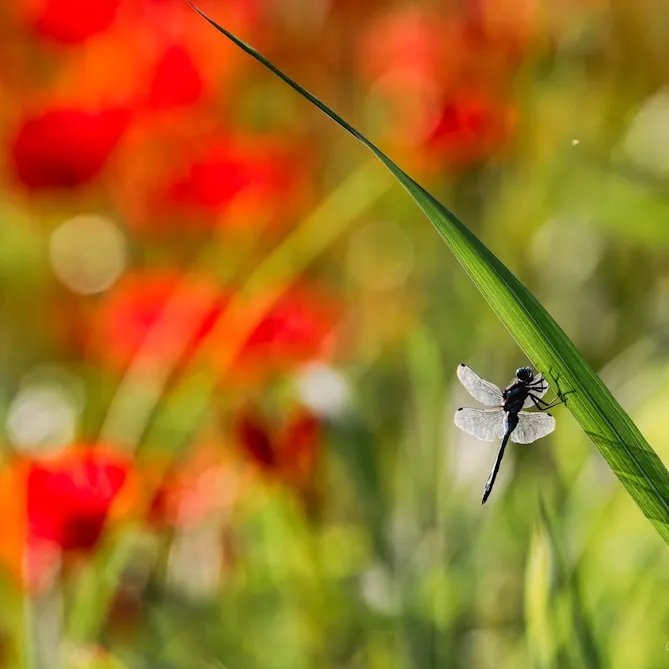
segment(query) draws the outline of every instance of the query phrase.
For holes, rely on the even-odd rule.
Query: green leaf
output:
[[[552,599],[552,562],[551,545],[544,527],[539,527],[533,533],[529,549],[525,574],[525,627],[529,653],[532,660],[532,666],[538,669],[546,669],[554,665],[554,661],[557,650],[554,629],[554,611]]]
[[[592,629],[591,618],[584,603],[576,565],[570,565],[558,538],[559,534],[545,503],[544,499],[540,497],[540,532],[547,542],[554,572],[554,587],[553,600],[557,600],[560,592],[564,597],[569,613],[565,617],[568,622],[568,628],[562,632],[563,640],[567,642],[567,651],[571,657],[571,665],[585,667],[592,669],[600,669],[603,665],[598,645]],[[550,607],[555,611],[557,602],[553,601]]]
[[[213,21],[190,2],[185,0],[209,23],[248,54],[262,64],[371,150],[399,181],[430,220],[446,244],[527,356],[554,385],[559,381],[561,391],[575,391],[569,395],[568,407],[632,497],[663,538],[669,544],[669,473],[632,421],[566,335],[533,295],[473,233],[450,211],[403,171],[370,141],[322,102],[281,71],[253,48]]]

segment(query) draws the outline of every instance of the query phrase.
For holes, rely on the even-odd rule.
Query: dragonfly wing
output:
[[[481,403],[488,406],[500,406],[503,402],[502,392],[498,386],[481,378],[470,368],[463,364],[459,364],[457,371],[457,375],[460,381],[470,394]]]
[[[530,386],[531,393],[536,397],[542,398],[547,392],[549,388],[549,384],[541,374],[536,374]],[[529,395],[523,404],[523,408],[530,408],[536,406]]]
[[[465,432],[475,437],[484,441],[494,441],[502,438],[505,431],[505,412],[501,409],[490,409],[460,408],[455,414],[454,419],[455,425]]]
[[[538,412],[530,413],[521,411],[518,415],[518,423],[511,435],[511,440],[516,443],[520,443],[524,444],[531,443],[553,432],[555,428],[555,419],[551,414]]]

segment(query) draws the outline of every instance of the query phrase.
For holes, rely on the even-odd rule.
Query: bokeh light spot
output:
[[[301,402],[318,416],[335,418],[341,416],[349,406],[351,393],[349,384],[345,377],[338,371],[322,363],[311,363],[302,368],[298,373],[296,379],[297,391]]]
[[[669,116],[669,89],[665,89],[646,100],[633,119],[622,144],[622,149],[627,159],[639,167],[657,173],[665,174],[669,172],[669,125],[666,120]]]
[[[101,292],[113,285],[123,273],[127,263],[127,245],[125,236],[113,222],[103,217],[86,215],[76,217],[67,221],[54,231],[50,240],[50,258],[53,271],[59,280],[68,288],[75,293],[87,295]]]
[[[6,428],[10,443],[18,450],[36,455],[49,455],[65,447],[74,440],[83,403],[83,386],[80,381],[57,367],[45,366],[34,370],[25,376],[19,390],[10,405],[6,421]]]

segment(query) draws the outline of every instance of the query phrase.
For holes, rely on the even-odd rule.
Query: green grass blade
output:
[[[669,473],[632,421],[584,359],[570,340],[533,295],[473,233],[451,212],[402,170],[370,141],[322,102],[290,78],[250,46],[219,25],[186,0],[209,23],[248,54],[261,63],[372,151],[408,192],[430,220],[454,255],[527,356],[554,384],[558,379],[562,391],[575,391],[569,398],[568,407],[632,497],[663,538],[669,543]]]

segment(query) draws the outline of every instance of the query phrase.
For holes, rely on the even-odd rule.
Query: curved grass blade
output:
[[[474,234],[449,210],[401,169],[370,141],[321,101],[290,78],[250,46],[212,20],[188,0],[184,0],[216,29],[285,82],[372,151],[409,193],[428,218],[494,311],[529,358],[554,385],[558,382],[562,392],[575,391],[569,395],[568,407],[631,496],[667,543],[669,543],[669,472],[632,421],[566,335],[534,296]]]

